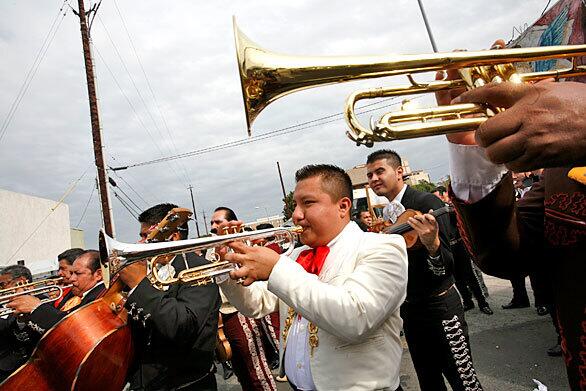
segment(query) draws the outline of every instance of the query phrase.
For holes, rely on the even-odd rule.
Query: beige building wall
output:
[[[71,248],[80,248],[85,249],[84,231],[80,229],[76,228],[72,228],[70,229],[71,239]]]
[[[431,182],[430,176],[427,172],[420,170],[416,171],[412,171],[409,175],[409,176],[405,181],[407,184],[412,186],[417,184],[423,181]]]
[[[349,175],[354,189],[364,188],[364,186],[368,184],[366,164],[361,164],[350,169],[345,172]],[[402,159],[402,166],[404,170],[404,174],[410,174],[412,171],[407,160]]]
[[[0,189],[0,266],[15,264],[19,260],[24,260],[26,265],[55,259],[58,254],[71,247],[71,240],[69,214],[69,206],[63,203],[56,207],[56,201],[31,196]]]

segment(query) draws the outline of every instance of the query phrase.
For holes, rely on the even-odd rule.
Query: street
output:
[[[556,343],[556,335],[549,315],[541,317],[536,314],[534,307],[521,309],[503,310],[500,305],[508,303],[512,296],[510,281],[485,276],[485,282],[490,292],[489,302],[495,314],[491,316],[485,315],[476,308],[465,313],[469,328],[473,358],[477,374],[485,390],[530,391],[534,389],[533,379],[537,379],[548,387],[548,391],[568,390],[564,364],[562,357],[550,357],[546,355],[546,350]],[[403,339],[404,349],[401,368],[401,385],[406,390],[419,390],[417,379],[406,344]],[[239,390],[240,388],[234,376],[227,381],[222,381],[220,372],[217,376],[219,390]],[[278,383],[278,389],[282,391],[291,389],[286,383]],[[527,289],[533,305],[533,299],[531,288],[527,280]]]

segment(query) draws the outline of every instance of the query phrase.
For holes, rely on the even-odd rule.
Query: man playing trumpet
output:
[[[144,262],[136,262],[123,269],[120,273],[120,278],[130,289],[126,305],[137,355],[135,362],[128,375],[131,390],[167,390],[171,389],[192,390],[217,390],[214,374],[213,357],[220,299],[217,285],[191,286],[187,284],[176,284],[165,290],[155,288],[147,276],[147,270]],[[140,243],[144,243],[150,234],[172,209],[177,208],[174,204],[165,203],[156,205],[139,214],[140,230]],[[170,278],[185,269],[208,263],[201,257],[191,253],[174,256],[166,262],[165,270],[158,271],[160,277],[164,279],[163,272]],[[167,241],[187,240],[188,231],[187,222],[176,230],[168,232]]]
[[[329,165],[308,165],[296,173],[294,222],[304,228],[300,240],[306,245],[296,249],[291,257],[280,255],[265,247],[251,247],[238,241],[230,244],[235,253],[225,254],[225,259],[242,266],[231,274],[232,279],[244,279],[242,286],[231,280],[223,283],[222,289],[232,303],[244,314],[258,318],[279,309],[282,327],[281,346],[282,369],[296,390],[329,389],[399,389],[399,371],[402,349],[399,336],[402,323],[399,314],[399,307],[405,297],[407,278],[407,259],[404,239],[395,235],[379,235],[364,232],[350,219],[352,204],[352,188],[350,178],[342,169]]]

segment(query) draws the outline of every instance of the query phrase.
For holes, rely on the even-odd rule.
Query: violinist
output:
[[[408,276],[407,297],[401,308],[401,314],[405,335],[419,382],[421,390],[446,390],[442,374],[447,379],[453,390],[482,389],[472,364],[467,327],[459,294],[454,286],[453,267],[453,256],[449,245],[450,224],[448,216],[444,214],[436,218],[429,212],[443,207],[444,203],[432,194],[420,192],[405,184],[403,178],[403,169],[400,156],[392,150],[379,150],[369,155],[366,162],[368,184],[377,195],[387,197],[390,202],[382,212],[385,225],[403,220],[406,214],[413,214],[404,221],[412,228],[411,235],[416,235],[415,241],[407,240],[408,245],[413,244],[408,250]]]

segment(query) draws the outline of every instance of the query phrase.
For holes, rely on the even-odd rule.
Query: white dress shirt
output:
[[[451,179],[451,186],[456,197],[464,201],[472,202],[476,202],[483,198],[492,191],[508,171],[504,165],[498,165],[491,162],[487,159],[484,148],[474,145],[465,145],[449,143],[449,155]]]

